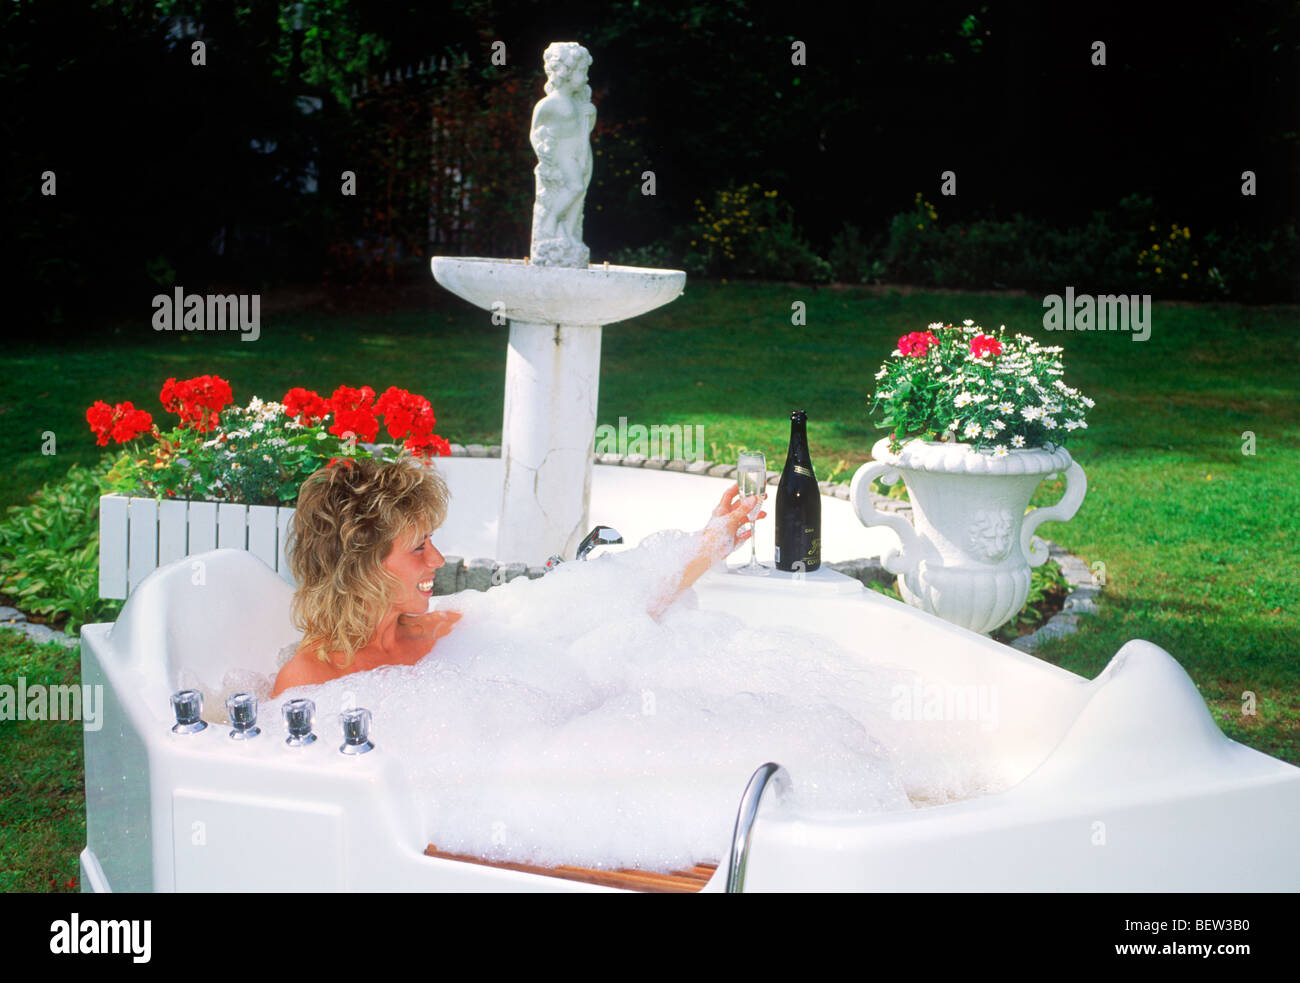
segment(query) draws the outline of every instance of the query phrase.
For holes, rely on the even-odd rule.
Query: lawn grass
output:
[[[1224,733],[1266,753],[1300,765],[1300,563],[1295,545],[1300,528],[1300,404],[1296,399],[1300,352],[1296,307],[1155,304],[1150,340],[1136,343],[1124,332],[1045,335],[1040,298],[1011,295],[968,295],[690,281],[683,297],[661,310],[604,331],[598,422],[703,426],[706,455],[728,460],[740,444],[762,448],[779,467],[787,443],[789,410],[804,407],[817,475],[847,479],[879,436],[865,415],[875,372],[902,333],[970,317],[989,329],[1002,324],[1066,346],[1066,381],[1097,400],[1086,430],[1068,445],[1090,478],[1088,494],[1074,521],[1041,526],[1040,533],[1106,570],[1101,615],[1083,620],[1078,634],[1046,645],[1039,656],[1091,679],[1129,638],[1146,638],[1172,653],[1196,682]],[[99,458],[83,416],[93,399],[130,400],[169,421],[156,399],[163,380],[216,372],[231,381],[236,399],[278,398],[293,385],[329,392],[339,385],[403,386],[429,397],[438,416],[437,432],[457,443],[499,443],[507,331],[454,298],[444,296],[416,310],[354,315],[302,312],[264,316],[260,341],[246,344],[233,335],[154,333],[144,316],[89,343],[42,339],[10,348],[0,405],[10,439],[0,446],[0,505],[18,504],[41,483]],[[2,872],[0,886],[61,884],[74,871],[81,807],[80,730],[49,726],[39,741],[14,740],[14,724],[0,724],[7,787],[0,823],[35,873]],[[17,675],[12,646],[0,646],[0,682]],[[76,681],[75,653],[48,663]],[[1060,482],[1040,486],[1037,505],[1060,496]],[[807,304],[806,326],[791,325],[793,302]],[[56,433],[57,455],[39,452],[45,431]],[[1256,454],[1242,455],[1244,431],[1255,433]],[[1257,714],[1242,713],[1244,693],[1255,694]]]
[[[82,727],[79,721],[0,721],[0,892],[70,892],[77,889],[78,856],[86,842]],[[80,685],[79,652],[56,643],[35,644],[18,631],[0,627],[0,683],[15,685],[18,677],[26,677],[27,686]]]

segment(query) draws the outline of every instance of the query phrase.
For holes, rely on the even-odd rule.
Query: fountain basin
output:
[[[433,275],[440,285],[480,308],[501,313],[506,319],[537,324],[560,324],[576,326],[600,326],[632,318],[670,302],[683,292],[685,281],[684,271],[593,264],[584,269],[534,265],[520,260],[483,258],[434,257],[431,261]]]

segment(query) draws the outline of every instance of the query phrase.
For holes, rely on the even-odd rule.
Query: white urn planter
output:
[[[866,526],[885,525],[898,533],[902,546],[881,558],[886,571],[899,575],[899,591],[906,603],[973,631],[986,634],[1008,621],[1022,609],[1028,595],[1031,567],[1041,566],[1049,556],[1045,545],[1033,535],[1044,521],[1067,521],[1075,515],[1086,493],[1086,474],[1064,448],[1014,450],[1001,457],[972,449],[971,445],[913,440],[894,455],[883,438],[872,449],[873,460],[856,471],[849,495],[857,516]],[[868,493],[873,479],[891,485],[901,478],[907,485],[915,524],[901,516],[876,510]],[[1065,477],[1066,491],[1058,504],[1025,512],[1032,494],[1044,477],[1058,473]]]

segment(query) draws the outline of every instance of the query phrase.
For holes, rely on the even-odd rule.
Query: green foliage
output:
[[[896,579],[888,585],[886,585],[879,581],[874,580],[867,585],[869,589],[898,601],[902,602],[901,596],[897,588]]]
[[[912,332],[898,340],[898,348],[875,376],[880,380],[871,412],[882,414],[877,425],[890,430],[890,449],[896,452],[907,439],[952,440],[969,443],[978,449],[993,448],[995,456],[1006,456],[1010,449],[1064,445],[1071,431],[1088,427],[1084,417],[1096,402],[1064,383],[1060,346],[1041,346],[1029,336],[1017,333],[1009,338],[1003,325],[993,336],[967,319],[961,327],[932,322],[927,332]]]
[[[644,246],[622,248],[614,251],[610,256],[609,262],[613,264],[647,268],[668,269],[674,268],[678,262],[673,250],[668,245],[661,243],[652,243]]]
[[[883,236],[876,237],[878,242],[868,243],[863,240],[861,230],[855,225],[846,223],[833,239],[828,259],[837,281],[845,283],[879,283],[887,269],[880,254],[883,246]]]
[[[12,597],[16,607],[56,622],[66,617],[65,631],[76,632],[83,623],[114,620],[122,602],[99,599],[98,555],[99,545],[98,508],[100,485],[108,469],[108,456],[94,469],[73,465],[62,480],[45,484],[33,497],[32,504],[8,507],[8,516],[0,525],[0,590]]]
[[[1204,237],[1204,251],[1212,264],[1205,274],[1212,285],[1226,297],[1236,300],[1255,301],[1284,298],[1300,302],[1300,237],[1294,224],[1289,224],[1264,237],[1236,232],[1224,235],[1211,231]]]
[[[910,501],[905,481],[900,478],[901,479],[891,485],[882,484],[877,478],[870,483],[870,491],[889,498],[905,501]]]
[[[1266,235],[1208,232],[1202,237],[1181,223],[1164,223],[1150,198],[1132,194],[1113,209],[1096,211],[1085,225],[1060,229],[1018,214],[1009,220],[982,219],[963,223],[943,223],[935,206],[918,193],[909,209],[892,219],[882,265],[890,280],[948,288],[1016,288],[1057,293],[1068,283],[1084,292],[1145,293],[1163,297],[1257,301],[1282,297],[1300,300],[1300,238],[1291,224]]]
[[[764,191],[757,182],[737,187],[733,185],[716,192],[710,205],[696,200],[696,218],[686,230],[689,240],[684,262],[687,272],[698,275],[771,279],[821,283],[831,281],[834,272],[828,262],[817,255],[795,226],[792,208],[779,198],[777,190]]]

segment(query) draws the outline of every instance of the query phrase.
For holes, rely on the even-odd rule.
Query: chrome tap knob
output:
[[[258,736],[262,731],[256,726],[257,712],[257,700],[254,695],[247,693],[237,693],[227,698],[226,705],[229,718],[232,728],[229,735],[233,740],[246,740]]]
[[[552,555],[547,561],[545,565],[545,570],[547,573],[551,572],[564,562],[563,558],[558,555]]]
[[[363,708],[350,708],[340,713],[340,720],[343,728],[344,742],[339,748],[342,753],[352,755],[362,754],[374,749],[374,745],[369,739],[369,733],[372,717],[370,710]]]
[[[192,734],[200,732],[206,728],[207,724],[201,718],[203,699],[201,691],[191,689],[175,692],[171,698],[176,721],[172,729],[173,733],[182,734]]]
[[[312,731],[315,708],[314,702],[308,699],[297,698],[284,703],[281,709],[288,735],[285,742],[287,745],[297,747],[310,745],[316,741],[317,737]]]

